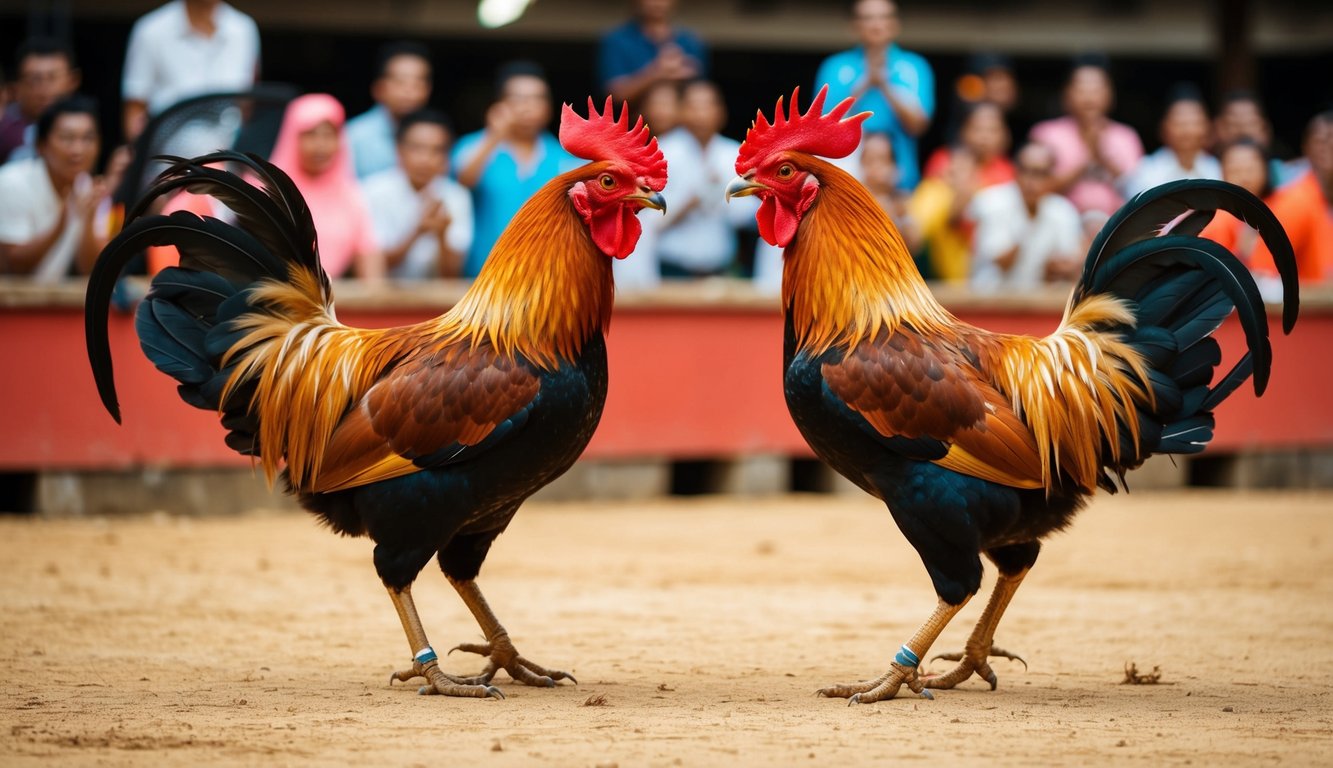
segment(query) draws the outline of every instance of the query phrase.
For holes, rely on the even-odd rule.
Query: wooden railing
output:
[[[757,454],[805,456],[810,452],[786,413],[781,386],[782,323],[777,299],[738,281],[722,280],[677,285],[619,296],[608,341],[611,386],[603,420],[586,454],[590,458],[723,458]],[[0,280],[0,461],[0,471],[82,470],[245,466],[249,461],[225,448],[215,415],[186,406],[175,394],[173,382],[152,368],[137,347],[131,312],[113,312],[109,329],[125,426],[117,426],[98,402],[84,348],[81,282],[42,287],[15,280]],[[1282,337],[1274,309],[1270,308],[1275,366],[1268,394],[1260,400],[1246,387],[1220,407],[1211,452],[1333,447],[1333,289],[1306,289],[1300,322],[1292,336]],[[339,318],[350,325],[388,327],[416,322],[442,312],[462,295],[464,284],[444,281],[368,288],[351,282],[335,286]],[[936,294],[961,320],[999,332],[1046,334],[1056,326],[1065,305],[1065,291],[1022,296],[980,296],[941,286]],[[1230,364],[1243,344],[1238,326],[1229,321],[1219,332]]]

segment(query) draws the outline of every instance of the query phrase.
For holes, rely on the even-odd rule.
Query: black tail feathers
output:
[[[306,203],[290,179],[277,168],[256,156],[224,152],[192,159],[164,158],[172,163],[128,214],[125,229],[103,250],[90,276],[85,307],[85,332],[89,358],[102,402],[117,422],[121,421],[107,331],[108,312],[113,290],[126,263],[148,246],[174,245],[180,253],[180,266],[163,270],[151,280],[151,289],[136,311],[136,328],[143,350],[158,369],[178,380],[181,399],[197,407],[222,411],[230,446],[243,453],[257,453],[254,436],[258,429],[248,407],[254,385],[241,384],[224,404],[221,393],[231,372],[219,362],[241,337],[228,322],[253,308],[247,302],[247,288],[261,280],[288,281],[295,272],[316,273],[327,304],[330,292],[327,277],[320,268],[314,227]],[[235,217],[235,225],[181,211],[170,215],[145,215],[154,202],[180,189],[213,196],[227,206]],[[233,163],[257,184],[234,172],[210,166]]]
[[[1151,372],[1147,383],[1155,397],[1153,405],[1138,412],[1140,438],[1137,445],[1128,444],[1129,430],[1121,430],[1120,460],[1112,469],[1121,475],[1155,453],[1196,453],[1213,437],[1213,409],[1252,374],[1257,395],[1264,393],[1273,363],[1265,308],[1255,281],[1243,263],[1223,247],[1197,235],[1218,210],[1224,210],[1256,228],[1274,256],[1284,287],[1283,328],[1290,333],[1298,315],[1299,299],[1295,257],[1285,231],[1264,203],[1239,187],[1218,181],[1188,180],[1160,186],[1136,196],[1109,220],[1091,247],[1083,274],[1071,300],[1106,293],[1131,302],[1137,325],[1125,331],[1127,340],[1143,357]],[[1221,361],[1221,349],[1212,334],[1233,311],[1238,314],[1248,349],[1231,370],[1213,384],[1214,370]],[[1174,221],[1176,226],[1161,234]]]

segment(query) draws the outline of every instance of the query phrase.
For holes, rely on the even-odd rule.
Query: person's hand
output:
[[[654,62],[656,73],[661,79],[672,80],[685,80],[693,78],[699,74],[699,68],[698,63],[678,46],[671,43],[662,46]]]
[[[507,139],[512,135],[515,119],[514,111],[511,106],[503,101],[497,101],[486,111],[486,132],[497,139]]]
[[[1044,268],[1044,278],[1046,282],[1059,282],[1072,281],[1078,276],[1081,266],[1078,260],[1066,258],[1053,258],[1047,262]]]
[[[113,193],[119,186],[132,159],[132,148],[128,145],[121,145],[112,152],[108,159],[103,177],[110,192]]]
[[[419,228],[423,234],[427,233],[438,237],[444,234],[453,221],[451,216],[440,200],[436,199],[429,199],[424,208]]]
[[[75,183],[68,202],[68,209],[71,215],[77,216],[81,220],[86,221],[91,220],[100,204],[109,196],[111,189],[104,177],[84,178]]]
[[[1090,155],[1094,160],[1100,157],[1101,138],[1106,126],[1105,119],[1101,118],[1079,122],[1080,136],[1087,148]]]

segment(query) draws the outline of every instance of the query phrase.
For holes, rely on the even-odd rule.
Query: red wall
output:
[[[603,421],[586,455],[599,458],[662,457],[721,457],[758,452],[808,456],[809,452],[787,415],[781,392],[781,320],[775,306],[754,300],[674,306],[667,302],[630,304],[617,309],[608,340],[611,385]],[[177,398],[172,381],[154,370],[139,350],[130,315],[113,316],[110,331],[124,426],[117,426],[99,403],[85,354],[81,306],[68,299],[46,305],[0,307],[0,470],[81,469],[122,469],[140,466],[237,466],[249,461],[225,448],[215,415],[188,407]],[[1308,308],[1292,337],[1282,337],[1274,321],[1274,371],[1268,395],[1257,401],[1248,385],[1222,405],[1212,450],[1333,446],[1333,354],[1333,307]],[[1055,327],[1060,313],[1048,302],[1045,309],[953,307],[967,321],[992,330],[1044,334]],[[426,318],[439,309],[362,309],[340,306],[339,317],[348,325],[398,325]],[[1231,322],[1220,331],[1225,349],[1236,350],[1242,341],[1238,328]]]

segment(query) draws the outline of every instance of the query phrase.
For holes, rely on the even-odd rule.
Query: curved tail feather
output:
[[[1087,294],[1083,290],[1104,259],[1112,257],[1129,245],[1157,237],[1168,224],[1181,218],[1170,233],[1196,237],[1219,210],[1225,211],[1258,230],[1273,256],[1282,281],[1284,302],[1283,319],[1284,332],[1289,334],[1295,324],[1299,309],[1299,285],[1294,251],[1280,223],[1264,203],[1243,188],[1221,181],[1192,179],[1173,182],[1144,191],[1128,202],[1109,219],[1090,247],[1085,267],[1074,296],[1075,302]]]
[[[1299,299],[1294,253],[1284,230],[1263,202],[1236,186],[1217,181],[1189,180],[1164,185],[1138,195],[1109,220],[1092,245],[1083,274],[1071,297],[1071,309],[1093,297],[1110,296],[1126,305],[1133,316],[1133,324],[1111,330],[1139,357],[1147,378],[1142,382],[1151,397],[1135,404],[1138,425],[1117,431],[1118,450],[1103,452],[1103,467],[1122,476],[1154,453],[1195,453],[1202,450],[1213,436],[1213,410],[1252,375],[1257,396],[1266,390],[1273,362],[1265,307],[1256,283],[1243,262],[1219,244],[1196,236],[1216,210],[1226,210],[1258,229],[1275,258],[1284,284],[1283,328],[1289,333],[1298,317]],[[1236,313],[1246,340],[1246,351],[1227,373],[1214,381],[1215,368],[1222,362],[1221,347],[1212,335],[1232,312]],[[1179,220],[1167,234],[1159,234],[1164,225]]]
[[[91,273],[85,307],[85,332],[89,358],[101,401],[119,424],[121,415],[115,388],[107,322],[112,293],[126,263],[148,246],[175,245],[180,254],[180,266],[166,269],[153,278],[150,291],[136,310],[136,329],[143,350],[158,369],[178,380],[180,397],[190,405],[221,412],[229,446],[245,454],[258,455],[258,418],[252,406],[258,380],[251,375],[235,377],[254,323],[246,318],[260,317],[281,321],[288,313],[276,304],[295,293],[306,310],[328,317],[332,299],[327,277],[320,266],[314,228],[307,205],[288,177],[272,165],[252,155],[224,152],[193,159],[165,158],[173,162],[129,213],[124,230],[105,247]],[[216,197],[235,214],[237,225],[185,212],[162,215],[144,215],[157,199],[181,189]],[[224,162],[237,163],[260,184],[254,185],[235,173],[207,166]],[[285,285],[286,295],[276,298],[272,289],[258,290],[262,285]]]

